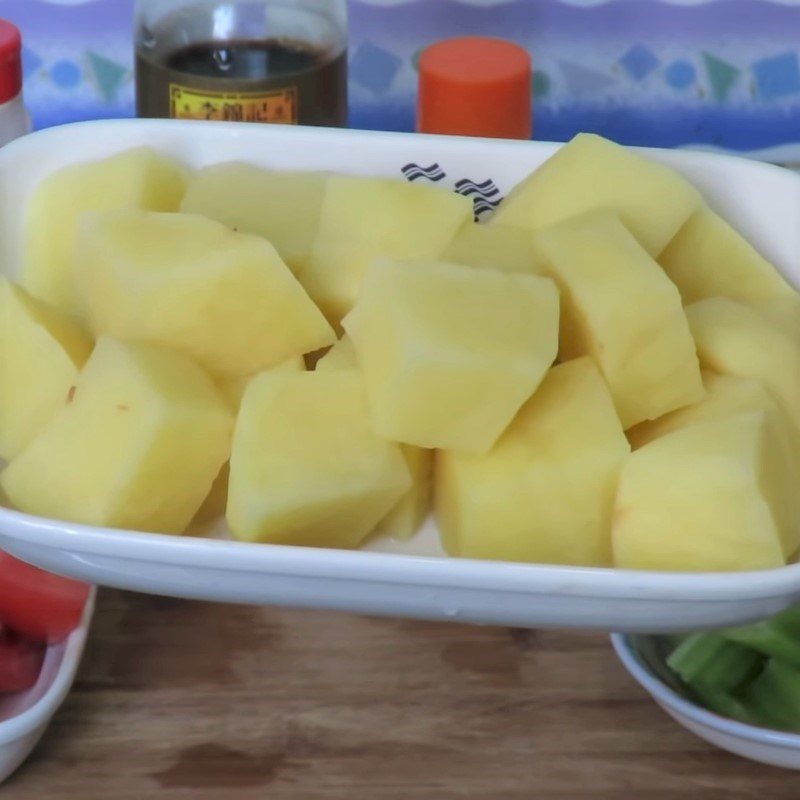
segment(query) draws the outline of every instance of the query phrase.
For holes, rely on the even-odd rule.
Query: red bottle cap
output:
[[[21,40],[20,31],[10,22],[0,19],[0,104],[10,101],[20,93],[22,86]]]
[[[439,42],[426,48],[419,58],[418,130],[422,132],[500,138],[529,139],[532,133],[532,59],[525,49],[511,42],[487,37],[462,37]]]

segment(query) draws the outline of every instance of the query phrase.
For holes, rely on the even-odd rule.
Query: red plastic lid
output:
[[[20,93],[22,86],[21,37],[19,30],[10,22],[0,19],[0,104],[10,101]]]
[[[532,64],[530,55],[525,49],[509,41],[485,37],[462,37],[438,42],[424,50],[419,61],[418,129],[422,132],[502,138],[530,139],[532,132]]]

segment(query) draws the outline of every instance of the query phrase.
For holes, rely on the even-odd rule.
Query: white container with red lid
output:
[[[30,119],[24,105],[22,91],[21,35],[18,29],[8,21],[0,19],[0,146],[30,131]]]

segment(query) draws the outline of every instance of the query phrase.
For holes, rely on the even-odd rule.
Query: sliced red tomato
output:
[[[0,550],[0,623],[31,638],[53,642],[62,639],[78,626],[90,589],[88,585],[48,573],[18,560]]]
[[[0,693],[19,692],[32,688],[36,683],[40,674],[46,648],[44,643],[31,640],[5,629],[0,632]]]

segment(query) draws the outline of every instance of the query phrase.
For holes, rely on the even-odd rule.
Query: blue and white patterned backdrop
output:
[[[579,130],[594,130],[626,143],[674,146],[706,146],[785,160],[800,160],[800,0],[350,0],[350,61],[351,123],[354,127],[413,130],[417,52],[428,43],[453,35],[480,33],[514,39],[532,51],[535,65],[534,97],[536,138],[564,140]],[[132,115],[133,109],[131,30],[132,0],[0,0],[0,14],[21,26],[25,41],[25,92],[38,128],[76,119]]]

